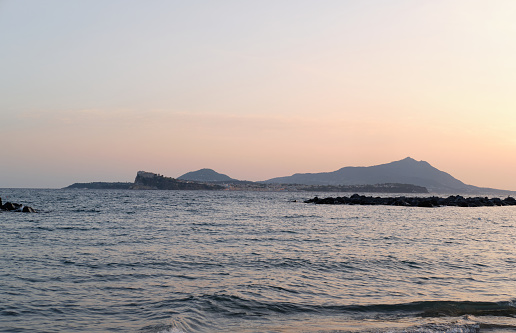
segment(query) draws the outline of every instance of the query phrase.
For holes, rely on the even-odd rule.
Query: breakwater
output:
[[[324,204],[362,205],[387,205],[396,206],[419,207],[434,207],[447,206],[470,207],[495,206],[512,206],[516,205],[516,199],[509,197],[504,199],[483,197],[465,197],[458,195],[446,197],[447,198],[434,196],[430,197],[407,197],[403,196],[395,197],[377,197],[354,194],[349,197],[336,197],[318,198],[317,196],[311,199],[304,201],[305,203]]]

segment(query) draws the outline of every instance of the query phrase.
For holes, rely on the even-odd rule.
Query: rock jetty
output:
[[[16,203],[7,202],[4,204],[2,204],[2,200],[0,197],[0,210],[5,211],[18,212],[22,212],[35,213],[36,211],[31,207]]]
[[[403,196],[397,197],[376,197],[354,194],[349,197],[336,197],[318,198],[317,196],[311,199],[304,201],[305,203],[324,204],[362,205],[388,205],[395,206],[418,207],[437,207],[446,206],[469,207],[496,206],[512,206],[516,205],[516,199],[509,197],[504,199],[483,197],[472,197],[466,198],[460,195],[450,196],[446,198],[433,196],[431,197],[407,197]]]

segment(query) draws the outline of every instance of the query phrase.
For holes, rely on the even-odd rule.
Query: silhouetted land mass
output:
[[[376,197],[354,194],[349,197],[334,197],[321,198],[315,197],[311,199],[304,201],[306,203],[339,205],[387,205],[413,207],[436,207],[447,206],[470,207],[495,206],[512,206],[516,205],[516,199],[509,197],[505,199],[482,197],[472,197],[466,198],[460,195],[450,196],[446,198],[433,196],[431,197],[407,197],[403,196],[397,197]]]
[[[65,188],[68,189],[113,189],[136,190],[220,190],[247,191],[287,191],[352,192],[393,193],[428,193],[427,189],[423,187],[409,184],[387,184],[365,185],[335,186],[306,185],[292,184],[267,184],[249,181],[243,181],[231,179],[231,181],[213,181],[215,180],[201,182],[176,179],[148,172],[139,171],[133,183],[125,182],[103,182],[75,183]]]
[[[66,189],[128,189],[135,183],[127,182],[91,182],[89,183],[75,183],[66,187]]]
[[[425,161],[417,161],[409,157],[402,160],[380,165],[365,167],[345,167],[333,172],[297,174],[287,177],[281,177],[259,182],[245,181],[235,179],[210,169],[202,169],[184,174],[176,179],[149,172],[139,171],[134,183],[112,183],[108,182],[74,183],[66,188],[85,189],[152,189],[175,190],[222,190],[245,191],[310,191],[333,192],[384,193],[426,193],[430,192],[454,194],[464,193],[471,194],[479,194],[512,195],[516,192],[478,187],[466,184],[446,173],[435,168]]]
[[[345,185],[376,184],[394,183],[407,184],[411,184],[427,188],[430,192],[443,193],[469,193],[473,194],[488,193],[501,194],[511,192],[488,188],[483,188],[465,184],[461,181],[453,177],[448,173],[441,171],[424,161],[417,161],[409,157],[402,160],[374,166],[364,167],[345,167],[332,172],[314,173],[298,173],[291,176],[274,178],[264,181],[268,183],[297,184],[338,186]]]
[[[134,183],[129,189],[146,190],[220,190],[225,189],[221,185],[203,183],[181,180],[176,179],[149,172],[139,171],[135,179]]]
[[[201,169],[193,172],[189,172],[177,178],[179,180],[187,180],[201,182],[238,182],[238,180],[232,178],[224,174],[219,173],[211,169],[204,168],[206,169]]]

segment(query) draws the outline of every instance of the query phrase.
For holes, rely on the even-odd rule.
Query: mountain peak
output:
[[[218,173],[212,169],[204,168],[196,171],[189,172],[177,178],[183,180],[199,181],[204,182],[229,181],[233,181],[236,180],[224,174]]]
[[[403,165],[409,167],[418,168],[416,167],[423,168],[431,168],[437,170],[436,168],[426,161],[422,160],[418,161],[410,157],[407,157],[401,160],[392,162],[386,164]]]
[[[418,161],[411,157],[407,157],[403,159],[398,161],[390,162],[393,163],[420,163],[425,161]]]
[[[465,184],[445,172],[441,171],[424,161],[418,161],[410,157],[407,157],[401,160],[373,166],[365,167],[345,167],[332,172],[305,174],[298,174],[288,177],[280,177],[265,181],[271,183],[292,183],[312,185],[353,185],[376,184],[390,183],[411,184],[428,188],[430,191],[441,192],[464,192],[472,189],[472,187]]]

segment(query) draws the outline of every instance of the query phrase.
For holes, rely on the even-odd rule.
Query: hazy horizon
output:
[[[0,187],[61,188],[76,182],[109,181],[132,181],[139,169],[174,177],[206,167],[238,179],[258,181],[298,173],[334,171],[346,166],[372,166],[411,157],[428,163],[469,185],[516,191],[516,101],[513,96],[516,86],[516,1],[423,0],[419,1],[270,1],[250,2],[228,1],[64,1],[8,0],[0,2],[0,117],[0,141],[3,147],[0,162]]]
[[[203,168],[196,170],[190,170],[184,174],[178,175],[168,175],[148,170],[139,170],[133,174],[135,178],[138,172],[148,172],[158,174],[167,177],[176,178],[180,178],[188,173],[195,172],[203,170],[211,170],[221,175],[229,176],[231,178],[235,180],[242,181],[250,181],[247,179],[239,179],[235,178],[230,175],[218,171],[211,168]],[[257,182],[264,181],[276,178],[288,177],[297,174],[306,174],[301,172],[287,175],[275,176],[269,179],[265,179],[253,180]],[[121,180],[115,181],[110,180],[100,181],[101,182],[116,183],[114,182],[132,183],[135,179],[129,179],[125,180]],[[405,159],[383,163],[381,165],[385,164],[389,164],[397,162],[402,162],[403,160],[410,159],[414,160],[410,157],[406,157]],[[335,170],[330,170],[312,173],[308,174],[317,174],[337,171],[342,168]],[[92,181],[76,182],[73,183],[89,183],[100,182],[97,180],[90,180]],[[379,165],[373,165],[371,166],[345,166],[341,168],[352,167],[373,167]],[[509,189],[497,188],[499,189],[493,188],[490,189],[503,190],[513,192],[513,191]],[[424,160],[419,161],[415,160],[416,162],[429,162]],[[363,184],[361,185],[373,185],[375,184]],[[476,186],[477,185],[471,184],[465,184],[470,185]],[[440,171],[447,172],[444,170],[438,170]],[[71,183],[65,186],[72,185]],[[451,174],[452,178],[454,176]],[[59,188],[64,188],[64,186]],[[52,189],[51,187],[47,189]]]

